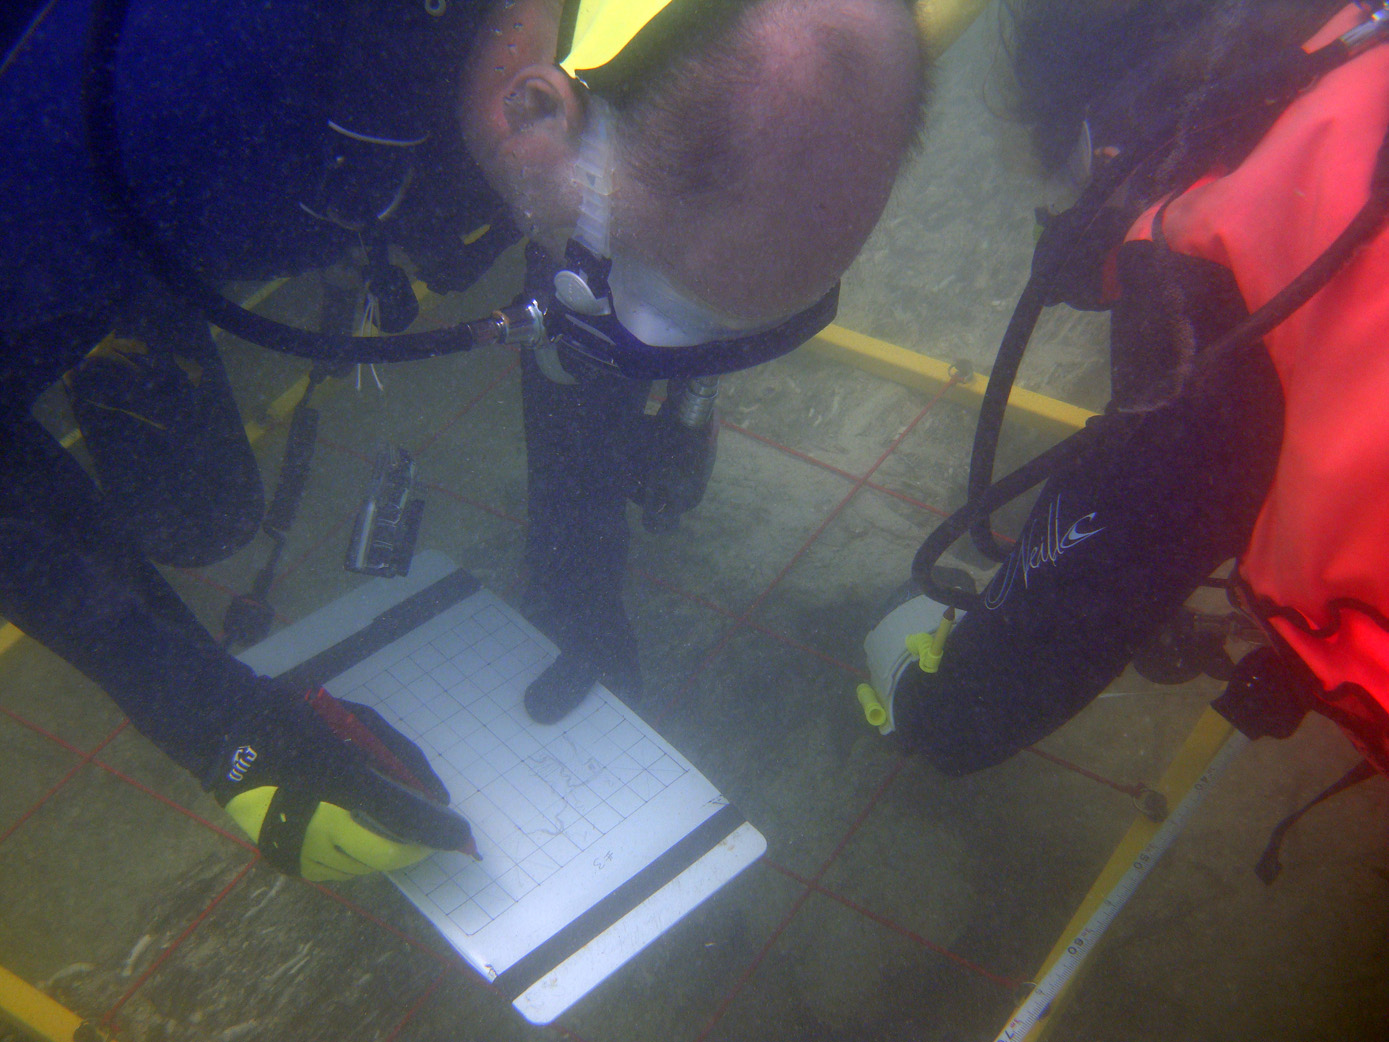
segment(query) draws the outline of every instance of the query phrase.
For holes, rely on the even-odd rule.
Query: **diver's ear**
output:
[[[514,135],[539,134],[552,139],[570,139],[582,130],[583,108],[575,82],[560,69],[552,64],[536,63],[518,70],[507,85],[503,103],[503,112],[509,132]]]

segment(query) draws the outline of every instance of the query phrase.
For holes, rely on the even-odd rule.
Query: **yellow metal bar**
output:
[[[1065,952],[1069,943],[1093,916],[1101,904],[1132,866],[1135,859],[1153,839],[1162,824],[1137,814],[1133,823],[1118,845],[1036,974],[1035,980],[1042,980]],[[1169,807],[1176,807],[1187,795],[1234,732],[1233,726],[1208,706],[1204,711],[1164,774],[1156,789],[1166,796]],[[1070,979],[1052,1003],[1049,1013],[1024,1037],[1014,1042],[1041,1042],[1074,992],[1074,986],[1083,969]]]
[[[0,1020],[11,1022],[27,1033],[49,1042],[96,1042],[108,1036],[30,984],[0,966]]]
[[[950,385],[954,366],[938,359],[832,324],[806,346],[815,353],[836,360],[889,380],[934,394]],[[1009,412],[1022,422],[1051,433],[1066,434],[1081,428],[1094,412],[1015,386],[1009,397]],[[987,386],[987,377],[977,373],[953,385],[947,395],[949,400],[977,407]]]

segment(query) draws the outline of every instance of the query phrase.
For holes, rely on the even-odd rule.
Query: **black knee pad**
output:
[[[249,445],[222,366],[216,356],[203,353],[195,360],[153,349],[139,339],[112,339],[69,374],[65,381],[74,413],[96,467],[106,509],[154,561],[175,566],[202,566],[220,560],[246,543],[257,529],[264,511],[264,494],[258,466]]]

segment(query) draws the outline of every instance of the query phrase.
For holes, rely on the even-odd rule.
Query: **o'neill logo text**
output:
[[[228,780],[234,782],[242,781],[246,772],[257,757],[255,750],[249,746],[242,746],[237,749],[232,758],[232,765],[227,774]]]
[[[1006,601],[1020,577],[1024,588],[1028,586],[1030,574],[1044,565],[1056,563],[1064,553],[1076,545],[1104,531],[1104,527],[1094,527],[1096,512],[1091,512],[1077,519],[1062,534],[1061,529],[1061,504],[1059,496],[1049,505],[1045,519],[1035,518],[1028,524],[1019,542],[985,592],[985,606],[990,609],[998,608]],[[1044,530],[1039,533],[1036,528],[1044,522]]]

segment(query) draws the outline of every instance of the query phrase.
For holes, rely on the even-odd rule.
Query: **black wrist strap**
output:
[[[261,827],[257,845],[268,863],[282,873],[293,876],[301,876],[301,855],[307,828],[320,800],[302,789],[279,786],[272,798]]]

